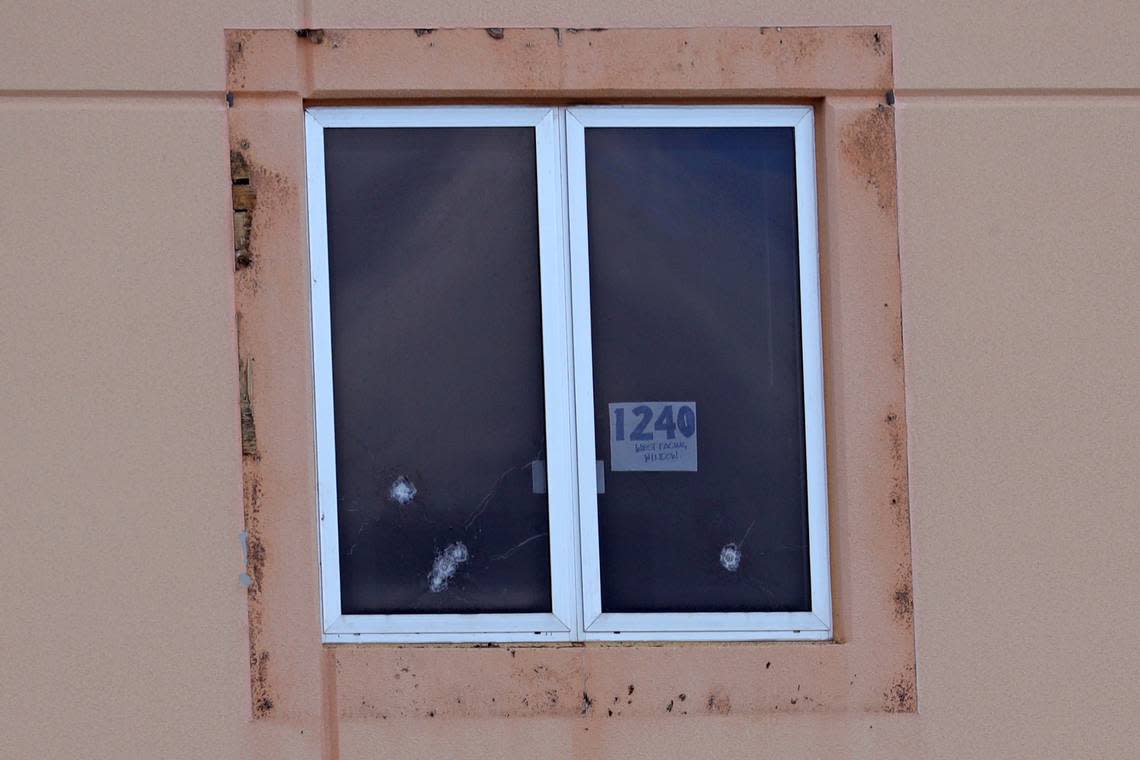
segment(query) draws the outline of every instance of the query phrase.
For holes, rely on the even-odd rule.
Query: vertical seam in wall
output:
[[[321,760],[340,760],[339,744],[339,723],[337,693],[337,667],[336,652],[333,647],[325,646],[322,653],[321,672]]]
[[[914,712],[919,713],[920,690],[918,686],[917,633],[916,608],[914,601],[917,595],[915,591],[913,540],[913,503],[911,498],[910,443],[910,408],[907,387],[903,286],[904,282],[901,254],[902,206],[900,195],[899,146],[899,106],[897,93],[894,88],[897,77],[894,38],[896,28],[891,24],[891,85],[895,103],[890,106],[895,113],[892,120],[893,158],[895,165],[896,262],[899,279],[899,300],[898,313],[900,380],[902,386],[906,444],[902,450],[906,461],[907,553],[910,559],[909,566],[911,600],[912,660],[914,664]]]
[[[300,57],[298,64],[301,74],[300,78],[302,90],[299,94],[303,99],[309,97],[313,91],[312,45],[297,45],[296,49]],[[314,29],[312,0],[298,0],[299,6],[298,11],[299,15],[298,34],[303,30],[309,30]],[[311,42],[320,43],[317,38],[312,38]]]

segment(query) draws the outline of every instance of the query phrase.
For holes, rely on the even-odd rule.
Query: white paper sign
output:
[[[678,402],[626,402],[609,404],[611,470],[616,471],[697,471],[697,428],[696,403],[691,401]]]

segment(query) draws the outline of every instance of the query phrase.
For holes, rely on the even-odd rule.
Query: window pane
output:
[[[551,610],[547,500],[532,463],[545,458],[535,142],[534,128],[442,128],[326,129],[325,143],[342,610],[345,614],[539,612]]]
[[[587,201],[597,449],[606,466],[604,494],[598,495],[602,606],[605,612],[794,611],[810,609],[794,140],[793,128],[622,128],[586,128]]]

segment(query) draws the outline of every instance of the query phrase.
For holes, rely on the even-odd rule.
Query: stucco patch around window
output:
[[[667,30],[333,30],[232,32],[228,37],[231,149],[248,176],[236,273],[240,359],[248,380],[241,412],[257,421],[256,446],[246,456],[248,542],[258,554],[250,588],[251,686],[259,717],[317,712],[346,716],[562,714],[588,718],[820,710],[914,710],[915,693],[899,297],[889,29],[755,29]],[[412,155],[458,156],[457,161],[405,163],[400,184],[439,204],[438,213],[408,212],[392,189],[364,204],[393,166],[368,174],[361,157]],[[306,162],[304,110],[320,124],[325,170],[336,165],[347,184],[326,183],[326,216],[310,215],[314,174]],[[428,105],[458,118],[518,113],[490,143],[420,121]],[[381,203],[391,219],[361,244],[366,256],[353,265],[343,220],[364,221]],[[334,123],[346,114],[412,114],[401,129]],[[431,631],[419,624],[479,617],[487,610],[507,624]],[[783,251],[763,271],[723,253],[747,247]],[[467,220],[451,217],[465,177],[483,189]],[[366,619],[330,629],[328,601],[333,594]],[[325,563],[356,572],[356,592],[327,573],[318,585],[318,544]],[[384,258],[382,246],[402,233],[419,258]],[[314,235],[325,241],[324,261],[359,269],[325,273],[309,250]],[[686,270],[677,252],[708,246],[702,265]],[[361,404],[342,420],[325,399]],[[638,157],[700,156],[696,162],[638,162]],[[728,220],[714,229],[696,213],[710,208]],[[550,616],[548,628],[517,625],[529,615]],[[786,617],[807,611],[821,623],[814,629]],[[383,419],[401,398],[414,413]],[[651,446],[655,465],[629,464]],[[793,147],[781,146],[780,128],[794,130]],[[742,641],[818,637],[817,643]],[[481,169],[471,153],[500,157]],[[313,282],[334,288],[323,303]],[[494,383],[473,387],[490,366]],[[553,160],[543,175],[543,139]],[[796,197],[812,199],[810,221]]]

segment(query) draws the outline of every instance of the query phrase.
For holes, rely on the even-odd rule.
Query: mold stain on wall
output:
[[[880,103],[875,109],[867,112],[843,127],[840,138],[840,148],[843,156],[857,173],[864,178],[867,186],[876,192],[879,208],[894,215],[896,207],[896,173],[894,119],[894,109]]]
[[[253,715],[257,719],[273,714],[274,701],[269,684],[268,672],[270,655],[261,645],[264,612],[262,598],[266,552],[264,543],[261,537],[261,483],[255,456],[247,455],[243,457],[243,480],[245,521],[246,527],[243,536],[247,543],[246,590],[249,637],[250,685]]]
[[[913,666],[908,668],[900,674],[883,696],[883,711],[893,713],[912,713],[917,711],[917,703],[915,679],[915,670]]]
[[[226,53],[228,78],[232,80],[237,79],[234,83],[239,85],[244,83],[245,77],[242,70],[247,46],[255,33],[249,30],[239,30],[227,32],[227,46]]]

